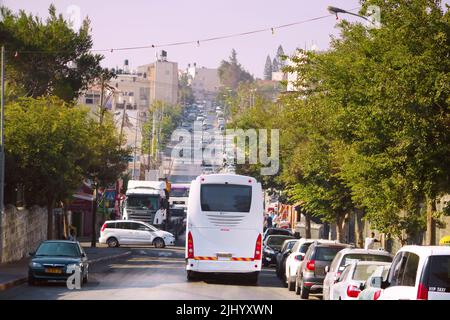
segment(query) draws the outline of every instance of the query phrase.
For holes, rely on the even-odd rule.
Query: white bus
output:
[[[188,280],[192,280],[202,273],[233,273],[248,274],[248,280],[253,283],[257,282],[259,273],[261,269],[263,221],[263,197],[262,186],[254,178],[232,174],[213,174],[198,176],[191,184],[188,204],[187,219],[186,267]]]

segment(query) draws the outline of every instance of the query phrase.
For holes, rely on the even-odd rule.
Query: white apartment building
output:
[[[202,67],[197,67],[196,62],[192,65],[188,65],[186,72],[189,78],[189,83],[193,91],[194,96],[197,101],[210,100],[214,100],[216,96],[219,91],[220,85],[220,79],[218,75],[218,70],[210,68]]]

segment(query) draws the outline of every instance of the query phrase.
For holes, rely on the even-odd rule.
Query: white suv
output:
[[[381,288],[385,288],[380,294],[379,300],[450,300],[450,247],[440,246],[405,246],[398,251],[394,258],[386,281],[381,284]],[[381,283],[381,277],[377,282]]]
[[[114,220],[110,221],[106,221],[101,228],[99,243],[103,244],[107,243],[109,247],[117,247],[120,245],[146,245],[151,244],[158,248],[162,248],[175,244],[175,237],[171,233],[158,229],[151,225],[141,221],[123,220]]]

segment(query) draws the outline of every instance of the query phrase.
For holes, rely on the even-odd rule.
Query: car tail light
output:
[[[101,232],[103,232],[106,227],[107,224],[105,223],[102,225]]]
[[[379,290],[375,292],[374,295],[374,300],[378,300],[380,296],[382,291],[380,290]]]
[[[428,300],[428,289],[424,284],[420,283],[419,282],[417,297],[418,300]]]
[[[351,285],[350,284],[347,288],[347,295],[348,297],[357,298],[359,295],[361,291],[360,290],[357,286]]]
[[[262,243],[261,234],[259,234],[257,239],[256,242],[254,256],[254,260],[259,260],[261,259]]]
[[[193,238],[191,233],[189,230],[188,237],[188,259],[194,259],[194,247]]]
[[[314,271],[315,271],[315,260],[309,260],[306,265],[307,270]]]
[[[296,259],[294,260],[301,261],[303,260],[303,256],[301,255],[296,255],[294,258]]]

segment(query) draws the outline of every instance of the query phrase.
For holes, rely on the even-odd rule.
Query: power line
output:
[[[125,51],[133,50],[150,49],[162,48],[192,44],[200,45],[201,43],[208,42],[216,41],[225,39],[234,38],[250,35],[266,32],[270,31],[273,35],[276,29],[277,30],[311,22],[325,19],[331,17],[335,17],[335,14],[329,14],[327,15],[321,16],[304,20],[291,23],[249,31],[230,34],[194,40],[186,41],[181,41],[169,43],[161,44],[153,44],[140,46],[128,47],[107,48],[103,49],[92,49],[91,52],[104,52]],[[41,51],[25,50],[23,51],[17,50],[16,53],[34,53],[51,54],[59,52],[74,52],[72,51]],[[359,9],[362,7],[357,7],[346,11],[352,12]]]

